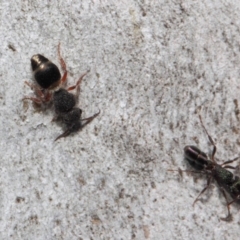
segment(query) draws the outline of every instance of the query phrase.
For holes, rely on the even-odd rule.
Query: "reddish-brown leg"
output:
[[[55,115],[52,120],[52,122],[57,121],[61,118],[57,115]]]
[[[42,99],[43,97],[44,99],[44,94],[42,90],[37,86],[26,81],[24,83],[29,86],[29,87],[35,91],[36,95]]]
[[[26,100],[27,99],[32,101],[35,102],[35,103],[40,105],[42,102],[40,99],[32,97],[25,97],[21,100]]]
[[[61,84],[62,84],[66,83],[67,77],[67,69],[66,64],[64,60],[61,55],[60,50],[60,42],[58,45],[58,55],[61,67],[63,71],[64,72],[62,77],[61,80]]]
[[[62,86],[65,82],[66,84],[67,76],[67,72],[64,72],[64,73],[60,81],[60,83]]]
[[[36,103],[39,104],[43,103],[44,102],[49,102],[51,100],[52,96],[52,94],[47,90],[45,90],[45,92],[42,90],[37,86],[26,81],[25,80],[25,84],[29,86],[32,90],[33,89],[36,95],[36,97],[24,97],[23,100],[27,99],[31,100]]]
[[[86,76],[89,71],[86,72],[80,76],[80,77],[76,84],[72,86],[67,89],[69,91],[73,90],[78,87],[79,87],[78,89],[79,92],[80,88],[79,86],[80,86],[81,82],[84,77],[85,76]]]

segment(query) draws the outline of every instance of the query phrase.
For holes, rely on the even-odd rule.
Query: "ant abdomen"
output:
[[[184,154],[185,158],[191,166],[197,170],[201,170],[205,169],[205,168],[209,163],[209,161],[207,155],[195,146],[189,145],[184,147]]]
[[[61,79],[61,75],[59,70],[57,66],[53,63],[43,56],[39,54],[35,54],[37,55],[32,56],[31,61],[32,71],[33,69],[35,79],[39,86],[43,88],[44,89],[50,89],[54,88],[59,85],[59,83]]]

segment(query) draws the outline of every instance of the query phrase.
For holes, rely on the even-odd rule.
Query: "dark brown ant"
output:
[[[203,123],[200,114],[199,117],[200,121],[204,130],[207,135],[210,142],[213,146],[213,150],[209,159],[207,155],[195,146],[186,146],[184,149],[184,154],[185,158],[188,162],[196,171],[192,171],[186,170],[182,172],[186,172],[203,173],[207,175],[207,184],[205,188],[201,191],[193,203],[193,205],[198,201],[200,197],[208,188],[213,179],[216,181],[226,201],[227,205],[228,213],[227,217],[220,219],[227,221],[231,220],[230,205],[234,202],[240,200],[240,180],[238,177],[234,176],[232,172],[231,172],[226,169],[235,169],[235,167],[229,165],[238,159],[239,157],[232,160],[226,161],[221,164],[217,164],[217,163],[214,157],[217,149],[215,144],[212,138],[207,131]],[[234,199],[230,202],[228,202],[226,192]]]
[[[36,84],[32,84],[28,82],[24,82],[30,87],[35,90],[36,97],[25,97],[22,99],[29,99],[38,104],[53,102],[54,107],[56,115],[55,120],[60,120],[64,123],[66,127],[66,131],[55,139],[55,141],[62,137],[67,137],[70,133],[75,132],[81,129],[89,123],[96,117],[99,115],[100,111],[89,118],[81,119],[82,110],[75,107],[77,101],[77,97],[73,94],[68,92],[77,88],[79,91],[79,86],[83,78],[87,73],[87,72],[82,75],[74,86],[69,87],[66,89],[61,87],[66,81],[67,77],[67,73],[66,66],[65,62],[61,56],[60,51],[60,43],[58,46],[58,54],[60,61],[61,66],[64,72],[62,78],[59,70],[57,66],[49,60],[43,56],[39,54],[34,55],[31,59],[31,64]]]

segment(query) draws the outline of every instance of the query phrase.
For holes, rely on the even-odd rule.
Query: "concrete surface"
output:
[[[1,139],[0,144],[1,163],[0,168],[0,239],[183,239],[239,239],[240,208],[236,203],[231,207],[234,221],[227,223],[220,220],[227,212],[224,199],[216,185],[212,184],[209,190],[193,208],[192,203],[206,183],[206,178],[184,173],[182,177],[176,172],[167,172],[168,169],[189,169],[183,158],[183,147],[188,144],[198,145],[204,152],[211,152],[211,147],[199,123],[198,114],[202,115],[204,123],[216,142],[218,148],[217,157],[222,161],[238,156],[240,147],[239,126],[239,109],[240,23],[239,15],[240,2],[224,1],[131,1],[34,1],[2,0],[0,4],[1,20],[0,75],[1,79],[0,94]],[[83,117],[91,116],[100,109],[102,114],[80,132],[57,142],[52,141],[64,130],[52,121],[53,113],[51,109],[41,110],[28,101],[23,103],[23,96],[33,96],[33,92],[24,84],[25,80],[33,81],[30,59],[33,54],[40,53],[59,65],[57,54],[57,46],[59,42],[69,72],[68,83],[73,85],[83,72],[90,70],[81,86],[79,107],[83,110]]]

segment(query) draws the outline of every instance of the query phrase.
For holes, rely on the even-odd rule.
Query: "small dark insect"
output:
[[[61,88],[57,91],[54,92],[53,97],[53,103],[55,110],[56,116],[53,120],[60,120],[66,127],[66,131],[60,135],[55,139],[55,141],[59,139],[60,138],[65,137],[74,132],[76,132],[81,129],[89,123],[96,117],[99,115],[100,111],[92,116],[84,119],[81,119],[82,110],[78,108],[75,107],[75,106],[77,102],[76,98],[78,97],[73,94],[68,92],[68,91],[78,87],[82,79],[87,73],[86,73],[81,76],[76,85],[69,88],[68,89],[68,90]]]
[[[58,54],[61,66],[62,69],[64,73],[62,77],[60,72],[57,66],[48,59],[40,54],[37,54],[31,57],[31,65],[36,84],[32,84],[26,81],[25,83],[35,91],[36,97],[25,97],[22,99],[29,99],[38,104],[45,103],[49,102],[52,98],[52,91],[57,87],[62,84],[66,82],[67,77],[67,73],[66,66],[65,62],[61,56],[60,51],[60,43],[58,46]]]
[[[213,146],[213,150],[209,159],[206,153],[203,152],[195,146],[185,146],[184,151],[185,158],[188,162],[196,171],[191,171],[187,170],[183,171],[186,172],[203,173],[207,175],[207,183],[206,187],[202,190],[194,201],[193,205],[198,201],[200,196],[206,191],[213,179],[216,181],[226,201],[227,205],[228,213],[227,217],[220,219],[227,221],[231,220],[230,205],[234,202],[238,201],[240,198],[240,180],[238,177],[234,176],[232,172],[231,172],[226,169],[235,169],[235,167],[229,165],[238,159],[238,157],[232,160],[226,161],[221,164],[217,164],[217,163],[214,157],[217,149],[215,144],[212,138],[209,134],[204,126],[202,121],[201,116],[199,116],[201,124],[204,130],[207,135],[210,142]],[[228,202],[226,192],[232,197],[232,201]]]
[[[82,110],[76,107],[77,100],[77,96],[68,92],[77,88],[79,93],[79,86],[83,78],[87,73],[87,72],[82,75],[74,86],[69,87],[66,89],[62,87],[65,82],[66,84],[67,74],[66,65],[60,53],[60,43],[58,46],[58,54],[60,61],[60,63],[64,73],[62,78],[58,67],[49,60],[43,56],[39,54],[34,55],[31,59],[31,65],[36,84],[32,84],[28,82],[24,82],[35,91],[36,97],[25,97],[22,99],[29,99],[38,104],[53,102],[54,107],[56,115],[54,120],[60,120],[66,127],[66,131],[55,139],[55,141],[62,137],[67,137],[70,133],[75,132],[81,129],[89,123],[96,117],[99,115],[100,111],[92,116],[84,119],[81,119]]]

